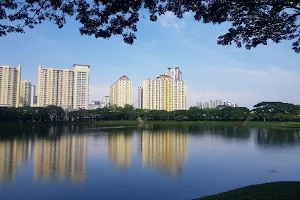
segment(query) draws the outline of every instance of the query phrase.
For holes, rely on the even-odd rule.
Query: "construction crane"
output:
[[[200,106],[202,102],[205,91],[205,89],[204,89],[200,102],[197,102],[198,106],[199,110],[200,108]],[[202,109],[202,108],[201,107],[201,109]]]

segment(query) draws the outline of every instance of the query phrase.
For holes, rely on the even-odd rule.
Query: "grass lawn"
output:
[[[296,181],[298,182],[277,182],[261,184],[257,185],[253,185],[237,189],[222,193],[216,195],[208,196],[197,199],[198,200],[300,200],[300,182]]]

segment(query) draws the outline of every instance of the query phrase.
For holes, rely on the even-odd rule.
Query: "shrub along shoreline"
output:
[[[177,126],[185,125],[206,126],[237,126],[252,127],[256,127],[277,128],[300,128],[300,122],[266,122],[254,121],[250,121],[244,124],[244,121],[180,121],[182,122],[174,121],[157,121],[147,120],[143,122],[145,123],[144,124],[156,125]],[[83,122],[71,122],[69,123],[82,124],[92,124],[102,126],[138,126],[140,122],[133,120],[112,120],[110,121],[93,121],[87,122],[89,121]]]
[[[251,199],[260,200],[299,200],[300,198],[300,182],[298,181],[283,181],[281,182],[274,182],[255,185],[253,185],[245,187],[232,190],[218,194],[195,199],[193,200],[232,200],[236,199],[243,200],[253,200]]]
[[[243,121],[181,121],[181,122],[169,120],[169,121],[144,120],[143,124],[145,125],[168,126],[229,126],[242,127],[265,128],[277,128],[284,129],[291,128],[300,129],[300,122],[268,122],[254,121],[250,121],[246,123]],[[99,121],[47,121],[25,122],[25,124],[56,124],[69,125],[73,124],[80,125],[92,125],[106,127],[113,127],[117,126],[130,127],[137,127],[143,125],[135,120],[103,120]],[[4,123],[6,124],[8,123],[15,124],[15,122],[1,122],[0,120],[0,124]]]

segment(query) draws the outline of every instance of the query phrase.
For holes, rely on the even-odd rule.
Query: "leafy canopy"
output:
[[[226,1],[216,0],[91,0],[87,1],[83,0],[0,0],[0,37],[13,32],[24,33],[24,28],[28,27],[33,29],[36,25],[46,21],[56,24],[60,29],[65,24],[68,16],[74,16],[77,21],[81,23],[80,33],[84,35],[93,35],[97,38],[109,38],[113,35],[121,35],[125,43],[132,44],[136,38],[137,22],[142,18],[148,18],[152,21],[156,21],[159,15],[162,15],[168,11],[172,12],[179,18],[183,18],[183,14],[187,12],[192,12],[194,16],[195,20],[207,23],[220,24],[226,22],[230,23],[231,27],[226,34],[219,36],[218,40],[218,44],[223,45],[230,45],[234,43],[239,47],[245,46],[248,50],[261,44],[266,45],[269,40],[278,43],[284,40],[293,40],[292,48],[296,52],[300,53],[300,30],[299,26],[300,6],[299,0],[286,1],[284,0],[230,0]]]

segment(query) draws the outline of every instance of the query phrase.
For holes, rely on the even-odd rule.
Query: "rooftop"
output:
[[[125,75],[124,75],[119,78],[121,80],[131,80]]]

